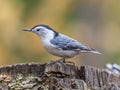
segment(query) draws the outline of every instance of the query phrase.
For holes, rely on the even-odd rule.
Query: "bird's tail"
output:
[[[86,52],[98,54],[102,54],[100,52],[94,49],[90,48],[87,49],[79,51],[82,52]]]

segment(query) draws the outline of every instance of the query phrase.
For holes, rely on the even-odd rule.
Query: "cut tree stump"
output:
[[[5,66],[1,66],[0,69],[0,90],[120,90],[120,75],[114,74],[107,71],[103,69],[99,69],[91,66],[82,66],[78,67],[73,65],[67,64],[61,62],[55,61],[51,61],[51,62],[43,64],[36,63],[20,64]]]

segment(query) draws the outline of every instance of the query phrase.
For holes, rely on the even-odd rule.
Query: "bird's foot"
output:
[[[65,62],[65,58],[61,58],[63,59],[59,59],[58,62],[66,63]]]
[[[65,63],[74,65],[75,67],[75,63],[73,63],[75,62],[65,61]]]
[[[71,64],[75,66],[75,63],[74,62],[66,61],[65,58],[61,58],[63,59],[59,59],[58,62],[66,63],[67,64]]]

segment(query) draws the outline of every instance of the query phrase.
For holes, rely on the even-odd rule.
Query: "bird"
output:
[[[27,31],[35,33],[40,39],[42,43],[44,48],[51,54],[56,56],[61,57],[60,61],[61,59],[64,63],[65,61],[65,59],[72,58],[77,55],[81,53],[87,52],[91,53],[102,54],[96,50],[92,48],[90,48],[86,46],[80,42],[68,36],[58,32],[54,30],[54,29],[47,25],[43,24],[38,24],[40,25],[35,25],[35,26],[31,28],[24,29],[22,30]]]

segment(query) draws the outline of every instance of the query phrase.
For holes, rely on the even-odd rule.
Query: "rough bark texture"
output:
[[[21,64],[6,66],[0,67],[0,90],[120,90],[120,76],[106,71],[103,69],[99,69],[94,67],[88,66],[82,66],[78,67],[73,65],[67,64],[61,62],[55,61],[53,61],[48,63],[42,64],[35,63],[25,64]]]

